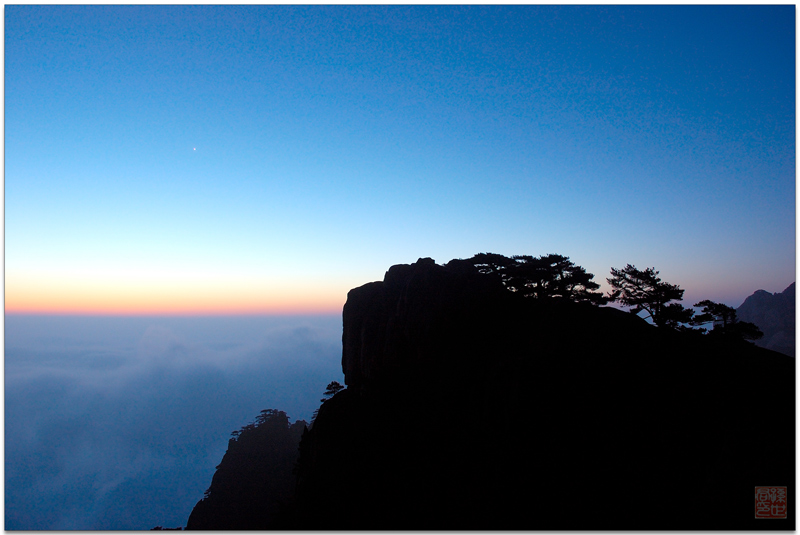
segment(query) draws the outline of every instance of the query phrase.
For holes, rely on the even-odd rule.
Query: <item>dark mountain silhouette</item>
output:
[[[743,321],[751,322],[760,328],[764,335],[760,340],[755,341],[756,345],[795,357],[795,283],[793,283],[780,293],[770,293],[760,289],[748,297],[736,311],[738,318]]]
[[[295,477],[293,473],[300,439],[307,422],[298,421],[291,425],[285,412],[274,410],[264,410],[255,422],[234,433],[226,452],[203,499],[196,504],[188,520],[186,529],[223,530],[238,530],[259,529],[269,525],[290,500],[294,491]]]
[[[246,524],[264,529],[481,529],[568,530],[611,529],[794,529],[795,456],[794,359],[741,341],[655,327],[631,313],[560,298],[532,299],[507,290],[499,278],[482,275],[462,261],[442,266],[427,258],[413,264],[393,266],[383,280],[350,290],[343,314],[343,369],[347,386],[322,404],[313,425],[301,439],[294,499],[270,518],[232,520],[228,510],[226,530]],[[755,520],[755,486],[788,486],[788,519]]]

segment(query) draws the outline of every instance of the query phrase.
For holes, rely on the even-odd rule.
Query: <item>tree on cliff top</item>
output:
[[[321,401],[321,403],[332,397],[338,392],[345,388],[345,387],[336,381],[332,381],[332,382],[328,384],[324,393],[323,394],[324,398]]]
[[[322,398],[320,401],[322,404],[332,397],[337,393],[345,388],[345,386],[336,381],[331,381],[327,386]],[[317,408],[314,412],[312,416],[311,423],[314,423],[319,412],[320,408]]]
[[[565,298],[579,302],[590,302],[596,304],[605,304],[606,300],[602,293],[596,292],[600,286],[592,280],[594,275],[586,272],[585,268],[574,264],[568,257],[556,254],[549,254],[536,258],[526,255],[513,256],[516,264],[507,285],[524,295],[539,298],[556,297]]]
[[[616,301],[631,308],[631,312],[635,314],[645,311],[656,325],[678,328],[683,324],[691,321],[694,311],[690,309],[686,309],[680,304],[671,301],[682,301],[684,290],[678,286],[664,282],[658,277],[658,271],[651,267],[641,271],[628,263],[624,269],[611,268],[611,277],[606,280],[613,288],[608,297],[610,301]]]
[[[763,337],[763,333],[754,323],[738,321],[737,315],[735,309],[726,305],[708,300],[704,300],[694,305],[696,307],[703,307],[701,314],[695,316],[691,323],[694,325],[713,324],[712,330],[709,334],[730,336],[747,340],[756,340]]]
[[[554,254],[544,255],[536,258],[529,255],[516,255],[510,258],[494,253],[480,253],[466,260],[454,260],[447,264],[453,266],[467,264],[472,266],[480,273],[498,277],[508,289],[527,297],[540,298],[563,298],[579,302],[590,302],[596,304],[604,304],[607,300],[602,294],[596,291],[600,286],[592,280],[594,275],[586,272],[584,268],[576,265],[565,256]]]

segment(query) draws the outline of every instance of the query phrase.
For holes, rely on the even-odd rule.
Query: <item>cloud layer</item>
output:
[[[124,318],[6,316],[5,422],[6,530],[46,530],[143,529],[184,526],[193,505],[201,498],[225,450],[230,432],[251,421],[264,408],[285,410],[292,419],[309,419],[328,381],[341,380],[341,319],[339,315],[314,317]]]

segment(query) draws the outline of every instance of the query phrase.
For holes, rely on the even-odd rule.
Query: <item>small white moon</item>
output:
[[[194,151],[196,151],[196,148],[193,148]]]

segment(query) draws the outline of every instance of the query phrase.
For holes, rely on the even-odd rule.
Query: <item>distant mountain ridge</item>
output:
[[[772,293],[759,289],[748,297],[736,311],[738,320],[753,323],[759,327],[764,334],[763,338],[755,341],[756,345],[791,356],[795,357],[795,338],[796,334],[795,317],[795,283],[791,283],[782,293]]]

